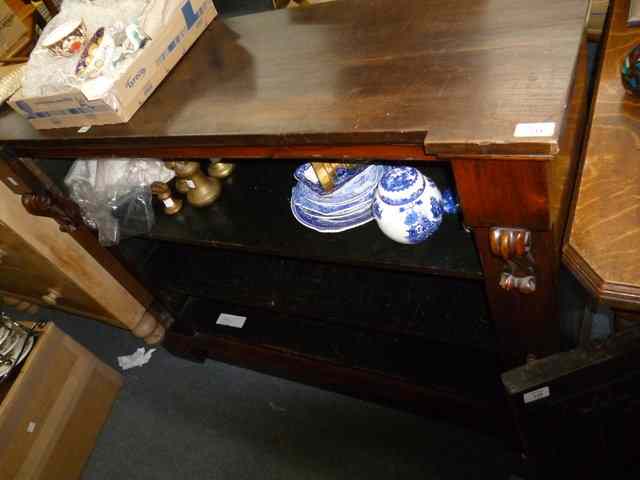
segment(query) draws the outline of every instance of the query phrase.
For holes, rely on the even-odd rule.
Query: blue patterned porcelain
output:
[[[312,215],[295,205],[292,198],[291,205],[291,209],[295,219],[304,226],[322,233],[336,233],[352,229],[367,223],[373,220],[370,207],[359,213],[339,219]]]
[[[372,201],[375,194],[375,190],[377,186],[377,182],[372,182],[366,190],[350,198],[344,198],[339,201],[324,201],[321,199],[314,198],[314,196],[309,194],[309,190],[302,184],[295,185],[292,190],[292,197],[298,205],[305,209],[320,215],[332,215],[363,207],[363,203]]]
[[[320,184],[311,164],[309,162],[298,167],[294,172],[294,177],[297,181],[302,183],[318,194],[323,195],[327,194]],[[333,192],[341,187],[364,170],[367,166],[363,164],[350,168],[338,168],[335,173]]]
[[[405,244],[415,244],[423,242],[433,234],[439,227],[445,213],[455,213],[457,209],[457,204],[451,192],[447,191],[443,195],[431,179],[427,178],[418,170],[412,167],[400,167],[390,169],[384,174],[378,187],[372,207],[373,214],[380,228],[388,237],[397,242]]]
[[[297,179],[303,172],[307,181],[298,181],[292,190],[291,207],[295,219],[305,226],[321,232],[338,232],[357,227],[373,219],[371,207],[378,184],[387,167],[375,165],[366,166],[357,174],[351,177],[348,181],[329,193],[311,187],[308,182],[318,183],[310,163],[297,168],[295,176]]]

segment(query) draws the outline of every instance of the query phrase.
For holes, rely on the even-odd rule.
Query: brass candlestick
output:
[[[182,199],[172,197],[172,192],[170,188],[166,183],[160,182],[153,182],[150,187],[152,194],[156,196],[164,205],[164,212],[168,215],[175,215],[182,209],[183,203]]]
[[[236,166],[232,163],[222,162],[220,158],[210,158],[211,163],[208,168],[208,175],[215,178],[223,179],[229,176],[233,171]]]
[[[182,191],[188,189],[186,194],[188,203],[196,207],[203,207],[208,206],[215,202],[219,197],[221,193],[221,185],[218,179],[208,177],[202,172],[199,162],[175,160],[166,162],[167,167],[174,170],[178,179],[176,183],[178,191]]]

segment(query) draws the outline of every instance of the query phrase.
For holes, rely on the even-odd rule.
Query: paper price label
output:
[[[221,313],[217,319],[216,324],[228,326],[236,328],[243,328],[246,318],[247,317],[230,314],[225,313]]]
[[[524,402],[525,404],[537,401],[546,398],[550,396],[550,390],[548,386],[543,387],[524,394]]]
[[[549,137],[553,136],[555,129],[555,122],[541,122],[539,123],[520,123],[516,125],[513,136],[516,137]]]

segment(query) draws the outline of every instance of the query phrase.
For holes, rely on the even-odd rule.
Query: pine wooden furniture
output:
[[[348,0],[216,21],[128,124],[96,127],[83,134],[71,129],[38,131],[10,110],[0,111],[0,141],[4,142],[1,178],[32,214],[52,217],[150,313],[144,317],[147,331],[174,320],[164,342],[171,351],[195,359],[216,358],[374,400],[439,415],[446,413],[493,428],[508,422],[498,371],[559,349],[560,331],[556,308],[556,286],[562,238],[578,160],[586,107],[585,0],[546,0],[533,9],[527,0],[468,1],[416,0]],[[306,160],[414,162],[441,185],[455,187],[461,202],[462,218],[448,220],[434,238],[420,247],[406,247],[387,240],[373,224],[341,235],[321,235],[296,225],[288,209],[293,165]],[[129,155],[171,158],[223,157],[237,161],[237,168],[224,185],[222,199],[207,210],[186,207],[174,217],[161,216],[148,238],[123,243],[116,253],[100,248],[60,186],[73,157]],[[220,311],[249,316],[241,331],[215,324]],[[516,136],[522,124],[545,123],[546,136]]]
[[[108,416],[112,405],[122,385],[122,377],[51,323],[44,328],[21,369],[10,381],[0,383],[0,477],[4,479],[79,479],[83,467],[95,444],[96,438]]]
[[[68,235],[61,235],[57,223],[49,218],[25,216],[25,210],[20,197],[16,195],[3,183],[0,190],[0,294],[47,306],[52,306],[102,320],[119,327],[136,331],[149,321],[145,306],[135,297],[77,241]],[[154,326],[151,332],[143,331],[143,337],[149,336],[156,330],[150,341],[163,334],[164,328]]]

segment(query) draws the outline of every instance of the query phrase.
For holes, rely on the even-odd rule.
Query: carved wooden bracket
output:
[[[490,230],[490,247],[493,254],[501,258],[505,263],[505,270],[502,274],[499,281],[500,286],[506,290],[509,291],[514,289],[525,294],[534,292],[536,288],[536,283],[534,261],[531,251],[531,232],[524,229],[495,227]]]
[[[62,232],[69,233],[76,231],[79,226],[83,224],[78,207],[66,209],[57,203],[50,194],[43,192],[39,193],[31,193],[23,194],[21,198],[23,205],[28,212],[33,215],[52,218],[57,221]]]

